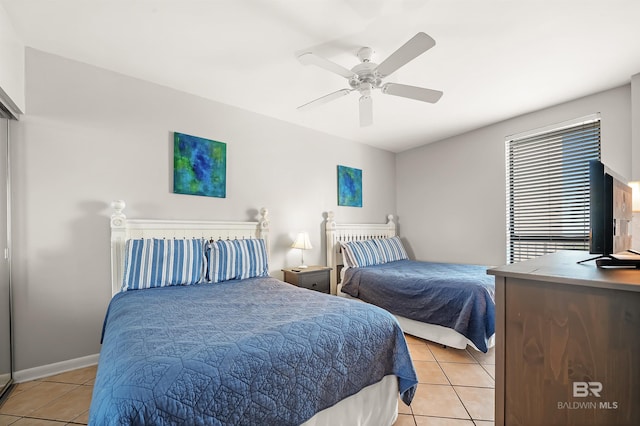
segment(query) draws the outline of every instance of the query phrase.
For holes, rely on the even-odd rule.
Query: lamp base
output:
[[[296,267],[300,269],[308,268],[309,267],[305,264],[303,264],[298,266]]]

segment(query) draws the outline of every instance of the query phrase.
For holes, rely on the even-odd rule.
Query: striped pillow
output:
[[[349,267],[362,267],[371,266],[384,263],[377,246],[373,240],[364,240],[360,241],[353,241],[342,244],[343,255]]]
[[[349,268],[356,267],[355,262],[352,258],[352,252],[351,248],[347,244],[349,243],[340,243],[340,250],[342,254],[343,263],[345,267]]]
[[[408,259],[408,256],[399,237],[395,236],[394,237],[383,239],[378,239],[374,240],[378,248],[382,258],[383,263],[386,263],[401,260]]]
[[[240,279],[245,279],[255,277],[261,277],[268,276],[268,262],[265,241],[262,239],[244,239],[238,241],[241,253],[242,253],[242,265]]]
[[[188,285],[202,282],[204,274],[204,242],[200,239],[157,239],[132,239],[127,241],[125,247],[125,269],[122,291],[178,285]]]
[[[207,280],[210,282],[220,282],[238,278],[240,276],[239,272],[239,257],[236,249],[235,240],[218,240],[209,244],[207,252],[208,270]]]
[[[265,241],[262,239],[243,239],[241,240],[220,240],[210,243],[207,250],[208,268],[208,281],[213,283],[231,280],[257,277],[268,276],[268,267]]]

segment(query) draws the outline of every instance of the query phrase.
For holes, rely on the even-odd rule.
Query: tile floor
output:
[[[15,426],[59,426],[69,424],[88,424],[88,414],[96,371],[96,365],[28,382],[20,383],[14,386],[6,400],[0,406],[0,426],[10,425]]]
[[[416,394],[410,407],[399,401],[399,416],[394,426],[494,426],[494,413],[495,357],[493,348],[486,354],[471,349],[461,350],[445,348],[440,345],[407,335],[407,341],[418,376],[419,384]]]
[[[420,383],[410,408],[399,401],[399,416],[394,426],[488,426],[494,424],[494,354],[492,350],[485,354],[471,350],[459,350],[448,348],[407,335],[407,340]],[[0,407],[0,426],[56,426],[80,424],[87,424],[90,401],[96,370],[95,366],[75,370],[38,380],[17,384]]]

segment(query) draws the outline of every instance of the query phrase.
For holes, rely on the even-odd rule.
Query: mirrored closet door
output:
[[[9,166],[8,148],[9,144],[9,121],[0,115],[0,398],[12,383],[12,359],[11,336],[11,300],[9,250],[10,231],[8,226],[9,218],[9,178],[8,174]]]

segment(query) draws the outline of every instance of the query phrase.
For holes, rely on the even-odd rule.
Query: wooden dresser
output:
[[[526,261],[491,269],[487,272],[496,278],[496,425],[581,425],[640,425],[640,269],[598,269],[592,261],[582,264],[575,262],[592,257],[587,252],[563,251]]]

